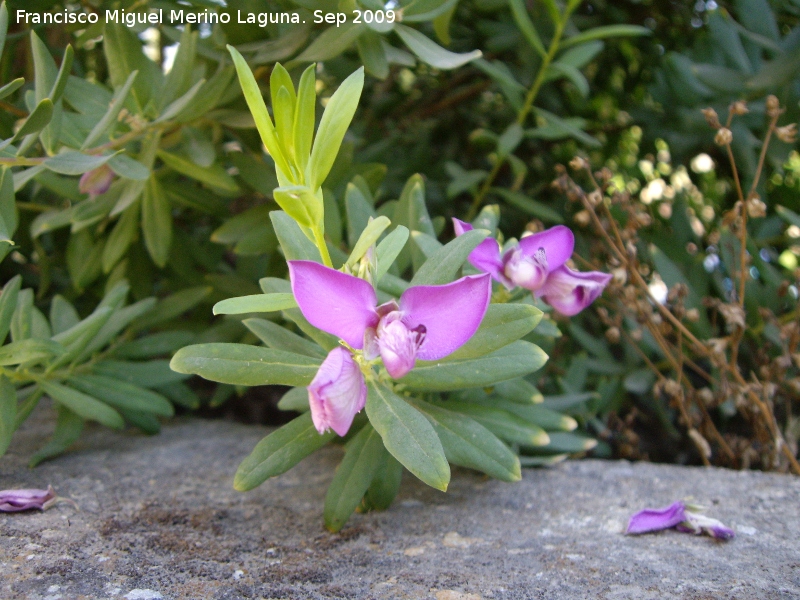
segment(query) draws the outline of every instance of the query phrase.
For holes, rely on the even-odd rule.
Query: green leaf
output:
[[[198,305],[211,294],[212,288],[208,286],[197,286],[183,289],[159,301],[155,308],[145,314],[132,325],[137,332],[163,323],[168,322]]]
[[[636,25],[619,24],[615,25],[602,26],[586,30],[574,36],[564,39],[561,43],[561,48],[564,49],[594,40],[600,40],[615,37],[649,36],[654,32],[645,27]]]
[[[108,21],[105,25],[103,40],[103,45],[112,86],[117,89],[123,86],[134,71],[139,71],[133,86],[133,96],[140,112],[144,110],[151,98],[158,98],[163,84],[163,75],[159,67],[143,54],[141,42],[134,31],[121,22]]]
[[[145,186],[142,204],[142,215],[141,224],[145,245],[154,263],[161,268],[166,266],[172,242],[172,221],[171,204],[157,179],[152,175]]]
[[[370,221],[362,232],[356,244],[347,261],[348,265],[353,266],[363,257],[372,245],[376,243],[379,238],[392,222],[384,215]]]
[[[232,57],[245,98],[262,140],[270,155],[276,163],[276,168],[283,174],[283,178],[288,180],[291,172],[287,159],[284,155],[273,124],[268,112],[260,90],[251,70],[242,56],[234,47],[228,45],[227,47]]]
[[[297,387],[293,388],[283,395],[277,405],[280,410],[287,411],[306,412],[310,410],[309,404],[308,391],[306,387]]]
[[[213,315],[226,314],[241,314],[255,312],[271,312],[284,310],[290,308],[296,307],[297,304],[292,294],[258,294],[227,299],[219,302],[214,305],[213,310]]]
[[[499,159],[504,159],[518,147],[523,137],[523,128],[516,122],[511,125],[499,136],[497,144],[497,150]]]
[[[53,103],[48,97],[39,102],[33,111],[29,115],[26,120],[9,142],[12,144],[30,134],[37,133],[46,127],[50,122],[52,118],[54,109]]]
[[[337,468],[326,495],[323,515],[326,528],[333,532],[338,532],[343,526],[361,502],[380,466],[383,449],[383,444],[380,434],[368,423],[348,442],[344,458]]]
[[[162,150],[158,150],[157,155],[166,165],[178,172],[212,187],[231,192],[238,192],[239,188],[235,181],[220,165],[216,164],[206,168],[200,166],[191,161],[174,154]]]
[[[309,385],[322,361],[306,356],[267,348],[238,344],[210,343],[189,346],[178,351],[170,363],[171,368],[179,373],[196,374],[212,381],[249,386],[274,384],[296,386]]]
[[[50,309],[49,318],[53,334],[57,335],[71,328],[80,322],[80,318],[78,312],[71,303],[58,293],[52,298]]]
[[[115,155],[90,155],[75,151],[67,151],[60,154],[47,158],[42,164],[48,169],[57,173],[68,175],[79,175],[100,167],[108,162]]]
[[[63,405],[57,403],[57,418],[55,430],[49,442],[32,456],[29,462],[29,467],[33,468],[42,462],[51,458],[58,456],[64,452],[73,444],[77,441],[83,428],[84,420],[83,418]]]
[[[185,94],[190,87],[194,71],[195,56],[198,36],[198,32],[193,32],[191,26],[187,24],[183,30],[170,72],[166,75],[163,94],[161,99],[161,107],[171,103]],[[166,111],[162,112],[162,118],[165,113]]]
[[[364,498],[364,506],[368,509],[384,510],[388,508],[396,497],[399,491],[403,473],[403,466],[383,447],[380,456],[380,463]]]
[[[59,343],[49,340],[29,338],[12,342],[4,346],[0,347],[0,366],[6,366],[32,362],[42,362],[52,357],[62,355],[65,351],[64,347]]]
[[[60,100],[66,88],[72,65],[74,56],[74,52],[72,46],[68,44],[66,47],[58,73],[50,91],[48,96],[54,104]]]
[[[7,34],[9,17],[8,16],[8,11],[4,0],[0,5],[0,56],[4,48]]]
[[[404,248],[409,236],[409,231],[405,226],[399,225],[381,241],[376,248],[377,263],[377,267],[374,279],[379,282],[394,263],[395,260]]]
[[[424,285],[435,285],[448,283],[452,281],[472,250],[487,237],[488,232],[484,230],[472,230],[456,238],[434,253],[415,274],[411,282],[411,286]]]
[[[19,89],[25,83],[25,79],[22,76],[0,87],[0,100],[10,95]]]
[[[241,322],[265,344],[272,348],[316,358],[325,358],[325,352],[316,344],[290,331],[286,328],[265,319],[251,318]]]
[[[353,182],[347,184],[345,192],[345,206],[347,217],[347,226],[348,240],[350,247],[354,247],[360,236],[366,228],[370,220],[376,218],[377,214],[360,187]]]
[[[315,65],[311,64],[303,73],[298,87],[292,134],[293,136],[296,163],[301,172],[305,172],[310,157],[314,134],[316,102],[316,92]]]
[[[446,491],[450,478],[450,469],[440,441],[434,429],[422,414],[389,389],[381,385],[369,382],[366,412],[371,424],[381,436],[385,447],[403,466],[425,483],[439,490]]]
[[[453,401],[449,401],[444,404],[450,410],[465,415],[476,421],[492,432],[494,435],[513,443],[535,446],[543,446],[549,442],[549,435],[538,425],[522,421],[515,415],[507,411],[492,407],[477,404]]]
[[[502,401],[493,400],[492,405],[496,408],[503,409],[530,423],[534,423],[546,431],[571,431],[577,428],[578,424],[575,419],[540,405],[524,405],[510,401]]]
[[[535,371],[543,366],[548,356],[536,345],[523,341],[516,341],[481,358],[446,361],[418,361],[415,368],[399,382],[411,389],[434,391],[447,391],[477,387],[486,387],[495,383],[523,376]]]
[[[293,62],[324,62],[339,55],[352,45],[366,28],[364,25],[348,22],[339,27],[329,27],[318,36]]]
[[[360,68],[345,79],[327,103],[319,125],[312,149],[308,169],[309,173],[306,179],[311,189],[315,190],[320,187],[327,177],[335,160],[344,137],[355,113],[364,84],[364,69]]]
[[[552,432],[548,434],[550,438],[550,442],[537,450],[555,453],[576,453],[585,452],[594,448],[597,446],[597,440],[580,434],[565,432]]]
[[[15,232],[18,226],[18,215],[13,179],[13,174],[10,168],[3,166],[0,170],[0,227],[4,224],[5,230],[6,238],[10,238]],[[11,241],[9,239],[1,241]]]
[[[0,295],[0,345],[5,340],[8,334],[17,304],[18,295],[21,287],[22,279],[20,275],[14,275],[4,286]]]
[[[273,197],[286,214],[296,221],[300,226],[310,230],[314,230],[321,227],[323,223],[323,198],[321,188],[315,193],[308,186],[285,186],[273,190]]]
[[[239,491],[247,491],[256,487],[269,478],[286,472],[300,461],[326,444],[336,436],[333,432],[319,434],[313,424],[310,413],[305,413],[264,438],[256,446],[250,455],[238,467],[234,480],[234,488]]]
[[[104,360],[92,366],[92,373],[147,388],[157,388],[186,379],[186,375],[172,371],[167,360],[154,360],[142,362],[134,362],[110,360]]]
[[[119,358],[134,359],[148,358],[168,354],[172,354],[181,348],[192,343],[197,335],[192,332],[175,330],[156,333],[144,336],[119,346],[114,352],[114,356]]]
[[[0,457],[4,454],[9,446],[14,432],[17,414],[17,394],[14,385],[9,381],[5,375],[0,375]],[[2,10],[0,10],[0,15],[2,14]]]
[[[138,161],[123,153],[115,155],[109,160],[108,165],[114,173],[124,178],[139,181],[146,181],[150,175],[150,169]]]
[[[505,346],[525,336],[537,326],[542,317],[542,311],[533,306],[525,304],[490,304],[478,330],[466,344],[447,357],[446,361],[478,358]]]
[[[381,80],[385,80],[389,73],[389,66],[385,51],[382,43],[382,38],[377,33],[370,31],[365,31],[357,40],[358,53],[367,73]]]
[[[136,385],[102,376],[94,375],[73,375],[66,380],[73,387],[81,391],[120,409],[145,412],[168,417],[174,415],[174,409],[168,400],[158,393],[144,389]]]
[[[273,227],[278,239],[286,260],[310,260],[316,262],[322,262],[321,257],[317,248],[302,231],[294,219],[282,211],[274,211],[269,214]]]
[[[783,219],[790,224],[800,227],[800,214],[797,213],[783,206],[777,205],[776,204],[775,209],[778,215]]]
[[[105,243],[102,254],[102,266],[104,274],[110,273],[113,268],[126,253],[128,249],[135,239],[139,231],[139,224],[140,206],[138,202],[132,206],[125,210],[114,226]]]
[[[563,216],[553,209],[538,201],[532,199],[522,193],[502,188],[491,188],[491,192],[499,195],[509,204],[516,207],[532,216],[539,218],[547,222],[560,224],[564,222]]]
[[[434,67],[442,69],[454,69],[482,56],[482,52],[478,49],[468,53],[459,54],[448,51],[437,44],[418,31],[396,23],[394,30],[414,54],[424,62]]]
[[[491,432],[472,418],[420,400],[412,399],[411,403],[427,417],[433,426],[441,442],[448,460],[451,464],[474,469],[501,480],[512,482],[521,480],[521,472],[519,460],[511,450]]]
[[[191,410],[197,410],[201,404],[199,397],[187,385],[182,382],[178,381],[155,387],[155,389],[159,392],[171,400],[175,404]]]
[[[81,417],[88,420],[93,420],[109,427],[120,429],[124,428],[124,421],[119,413],[105,404],[88,395],[58,383],[50,381],[43,381],[39,384],[53,400],[62,404]]]
[[[517,26],[530,45],[540,56],[544,57],[547,53],[540,37],[528,13],[526,5],[523,0],[508,0],[512,15]]]

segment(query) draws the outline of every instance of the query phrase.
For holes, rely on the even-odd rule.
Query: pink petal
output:
[[[544,285],[549,272],[545,252],[541,249],[532,256],[526,255],[518,246],[504,254],[504,265],[503,272],[515,288],[518,286],[534,292],[538,290]]]
[[[540,248],[544,249],[548,270],[553,271],[563,265],[572,255],[574,248],[574,236],[570,229],[562,225],[558,225],[545,231],[522,238],[518,244],[525,255],[533,257]]]
[[[469,255],[468,260],[473,266],[481,271],[488,273],[495,279],[511,290],[515,286],[503,273],[503,262],[500,253],[500,244],[493,238],[490,237],[483,240]],[[453,218],[454,227],[456,235],[459,236],[468,231],[474,230],[471,224]]]
[[[0,512],[15,512],[33,509],[46,510],[57,496],[50,485],[47,490],[35,489],[24,489],[6,490],[0,491]]]
[[[581,272],[573,271],[565,266],[563,266],[549,274],[543,287],[537,292],[537,296],[541,296],[544,300],[559,312],[567,316],[572,316],[580,312],[591,304],[602,292],[605,287],[612,279],[612,275],[599,272]]]
[[[419,326],[417,331],[408,329],[401,319],[401,314],[399,311],[389,315],[381,320],[377,332],[377,340],[382,360],[390,376],[395,379],[399,379],[413,369],[417,352],[424,340],[426,332],[424,326]]]
[[[355,349],[362,349],[365,330],[369,327],[375,327],[378,322],[378,316],[375,311],[377,298],[373,287],[366,281],[310,261],[288,261],[293,294],[304,317],[314,326],[342,339]]]
[[[332,349],[323,362],[314,378],[308,387],[309,401],[313,423],[320,434],[332,428],[339,436],[344,436],[348,431],[356,414],[365,406],[367,391],[366,383],[358,365],[353,361],[350,351],[342,347]]]
[[[423,360],[436,360],[453,352],[469,340],[479,327],[490,301],[491,289],[491,280],[488,274],[464,277],[452,283],[439,286],[419,286],[411,287],[402,294],[399,303],[403,316],[402,321],[409,330],[416,330],[421,324],[425,329],[425,337],[416,356]]]
[[[626,533],[631,534],[639,534],[666,529],[674,527],[682,522],[686,519],[685,512],[685,506],[683,502],[678,501],[669,506],[658,509],[646,509],[636,513],[630,519]]]

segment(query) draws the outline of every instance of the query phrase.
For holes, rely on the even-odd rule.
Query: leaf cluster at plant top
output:
[[[574,221],[577,252],[568,267],[615,273],[614,291],[566,323],[525,291],[498,288],[477,335],[438,366],[419,361],[391,393],[426,418],[452,464],[471,464],[502,478],[495,442],[476,450],[458,442],[476,423],[517,452],[523,465],[547,464],[593,448],[596,455],[789,469],[781,444],[796,454],[798,437],[796,307],[800,162],[789,152],[797,110],[797,8],[790,2],[738,0],[729,6],[624,3],[399,1],[394,21],[311,27],[318,1],[273,5],[303,15],[307,24],[237,24],[235,13],[250,3],[163,0],[159,8],[235,15],[227,25],[132,27],[102,22],[83,28],[10,25],[6,9],[0,10],[0,74],[0,278],[6,287],[12,325],[1,349],[12,362],[37,349],[38,362],[4,364],[2,437],[6,442],[48,386],[61,417],[49,456],[66,449],[78,434],[78,424],[98,416],[56,398],[62,386],[89,397],[112,425],[109,410],[150,432],[155,431],[165,398],[180,406],[219,405],[248,386],[276,380],[295,387],[281,399],[281,408],[306,411],[308,385],[337,339],[309,324],[288,287],[287,261],[316,261],[374,283],[379,304],[401,298],[409,286],[476,274],[466,260],[480,233],[449,241],[453,216],[496,238],[503,271],[519,245],[513,238]],[[727,361],[752,381],[732,395],[725,376],[706,386],[691,378],[716,375],[686,339],[650,317],[657,304],[635,306],[623,293],[628,273],[583,204],[584,192],[558,168],[579,153],[598,169],[599,197],[583,175],[575,176],[606,229],[617,223],[646,285],[667,292],[667,310],[686,310],[688,331],[698,339],[738,349]],[[358,488],[371,480],[361,508],[385,506],[403,470],[376,426],[367,426],[362,412],[348,435],[347,476],[331,489],[332,528],[342,525]],[[157,380],[166,360],[189,343],[224,353],[236,347],[247,373],[229,373],[217,387]],[[98,388],[79,388],[69,377],[103,377],[125,383],[124,369],[95,373],[97,363],[154,361],[154,376],[133,381],[150,401],[138,422]],[[59,341],[60,321],[96,323],[103,306],[124,313],[157,300],[156,305],[105,340],[81,338],[82,350]],[[723,116],[734,101],[745,101],[748,112],[730,121],[731,147],[716,145],[699,109],[712,107]],[[307,414],[290,439],[263,452],[287,467],[314,432]],[[721,312],[737,301],[742,263],[751,267],[743,301],[745,334]],[[512,378],[515,368],[536,363],[531,343],[552,357],[534,375]],[[735,174],[745,190],[756,179],[759,198],[737,204]],[[775,93],[784,112],[772,130],[766,99]],[[71,9],[103,13],[120,3],[103,0]],[[458,380],[477,360],[475,386],[456,390]],[[359,1],[341,9],[384,11],[389,8]],[[668,343],[666,352],[644,329],[655,325]],[[737,230],[744,206],[758,212]],[[128,10],[147,11],[150,3],[122,2]],[[652,304],[641,287],[625,292]],[[387,396],[381,378],[368,391]],[[438,407],[459,415],[454,426]],[[199,355],[198,364],[222,364]],[[11,14],[24,3],[9,0]],[[759,414],[775,417],[767,427]]]

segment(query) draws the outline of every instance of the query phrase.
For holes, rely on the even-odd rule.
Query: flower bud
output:
[[[114,179],[115,174],[106,164],[83,174],[79,183],[79,190],[81,193],[88,194],[92,197],[101,195],[109,189]]]
[[[796,142],[798,129],[797,124],[794,123],[781,127],[776,128],[775,131],[776,136],[782,141],[786,143],[792,144]]]
[[[733,138],[731,130],[725,127],[720,127],[717,132],[714,139],[715,143],[720,146],[725,146],[731,143]]]
[[[773,95],[769,95],[766,99],[765,103],[766,111],[767,115],[772,118],[778,116],[781,112],[779,100]]]
[[[729,110],[732,114],[740,116],[748,113],[749,111],[745,102],[743,101],[734,101],[731,105]]]
[[[348,432],[355,415],[366,405],[367,387],[360,369],[354,361],[349,351],[343,347],[337,347],[332,350],[323,362],[314,378],[308,387],[309,402],[313,422],[320,435],[330,428],[342,437]]]
[[[709,126],[715,129],[719,129],[721,127],[721,123],[719,121],[717,112],[711,107],[701,110]]]

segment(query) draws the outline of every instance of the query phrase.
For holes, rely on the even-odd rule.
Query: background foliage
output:
[[[644,283],[681,293],[681,307],[699,314],[689,327],[703,342],[736,336],[740,349],[733,362],[751,389],[734,388],[672,331],[663,332],[678,358],[684,355],[717,382],[686,381],[647,332],[649,320],[621,295],[608,294],[593,308],[568,321],[546,317],[531,336],[552,357],[545,369],[527,379],[544,403],[599,440],[598,455],[788,469],[800,435],[797,310],[800,161],[791,135],[770,143],[758,178],[761,143],[770,127],[765,98],[773,93],[785,109],[778,125],[797,121],[800,77],[800,5],[796,0],[713,2],[587,2],[463,0],[399,2],[406,16],[398,27],[271,25],[158,26],[24,27],[15,23],[15,9],[63,11],[63,3],[9,1],[10,24],[0,65],[0,137],[3,141],[0,207],[8,239],[0,276],[6,287],[0,301],[0,332],[11,331],[5,344],[2,441],[8,445],[14,428],[45,392],[59,402],[59,423],[48,456],[73,443],[85,418],[120,427],[123,419],[152,433],[170,401],[181,406],[220,405],[244,389],[191,382],[165,368],[172,353],[191,343],[259,343],[259,335],[240,316],[212,317],[211,306],[229,297],[260,293],[259,278],[285,278],[286,243],[270,217],[276,180],[243,98],[225,44],[232,44],[246,56],[267,99],[275,61],[283,61],[296,83],[307,63],[317,62],[317,89],[322,105],[348,74],[364,64],[367,74],[364,94],[348,135],[324,187],[326,233],[333,261],[345,259],[370,216],[406,214],[401,224],[418,233],[392,274],[398,277],[418,269],[436,241],[453,237],[449,217],[480,218],[506,238],[562,222],[576,227],[576,266],[615,272],[621,267],[579,194],[556,167],[581,154],[594,169],[609,168],[599,182],[614,220],[629,231]],[[720,307],[736,302],[742,253],[735,218],[751,199],[738,206],[734,171],[699,110],[711,106],[724,118],[735,100],[745,100],[750,111],[733,120],[731,146],[744,190],[755,180],[766,212],[745,222],[748,282],[743,326],[734,331]],[[249,0],[218,2],[188,2],[195,11],[336,10],[333,2],[268,3]],[[174,1],[98,2],[68,5],[69,10],[188,8]],[[82,193],[78,176],[98,168],[114,171],[114,183],[101,194]],[[126,405],[94,386],[127,378],[144,405]],[[554,438],[550,457],[585,451],[596,443],[583,436]],[[772,423],[765,426],[747,398],[752,391],[766,404]],[[497,387],[483,392],[495,402],[507,401],[513,392]],[[678,381],[685,396],[665,393],[662,379]],[[710,169],[692,162],[700,152],[708,154]],[[372,2],[342,3],[342,7],[380,8]],[[575,175],[590,195],[591,182]]]

